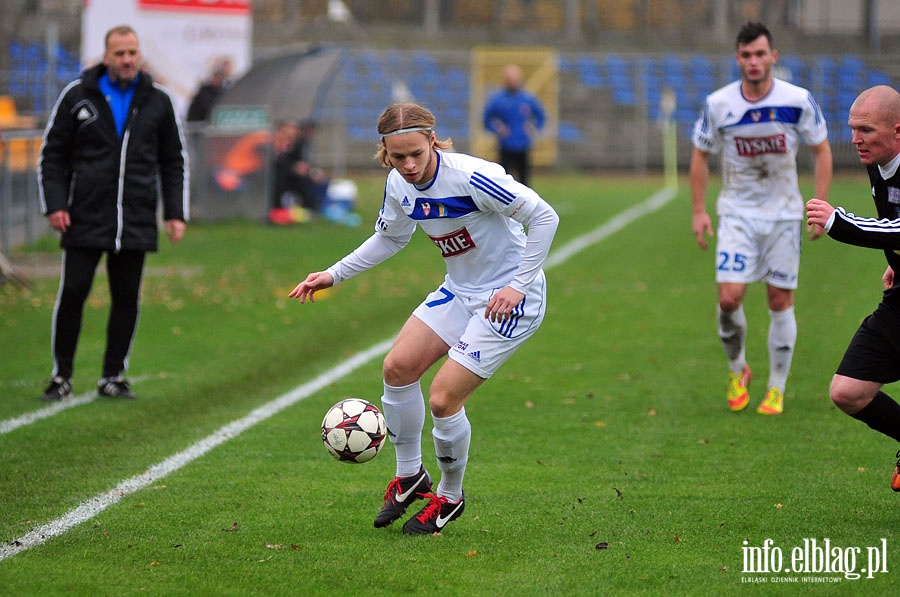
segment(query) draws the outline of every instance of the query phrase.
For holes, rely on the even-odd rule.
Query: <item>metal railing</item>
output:
[[[11,248],[32,243],[51,230],[45,219],[40,212],[36,174],[38,154],[43,131],[36,130],[0,131],[0,251],[9,252]]]

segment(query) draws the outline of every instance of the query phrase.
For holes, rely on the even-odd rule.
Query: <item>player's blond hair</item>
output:
[[[435,116],[426,108],[414,102],[400,102],[389,105],[380,116],[377,127],[378,132],[381,138],[375,157],[383,166],[391,168],[390,160],[384,144],[384,136],[401,132],[420,132],[430,138],[434,133],[436,122]],[[453,146],[450,138],[440,140],[435,137],[434,142],[435,147],[439,149],[448,149]]]

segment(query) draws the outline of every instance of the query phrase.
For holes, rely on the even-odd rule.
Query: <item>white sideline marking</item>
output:
[[[95,390],[74,397],[71,399],[62,400],[45,407],[17,417],[0,421],[0,436],[18,428],[52,416],[64,410],[77,406],[90,403],[96,400],[98,396]],[[136,383],[150,378],[147,376],[132,379],[132,383]]]
[[[247,429],[303,399],[388,351],[393,340],[383,341],[339,364],[308,383],[302,385],[254,410],[247,415],[220,428],[215,432],[184,450],[149,468],[143,473],[122,482],[112,489],[92,497],[61,517],[31,531],[18,539],[0,546],[0,561],[58,536],[75,526],[92,518],[108,507],[117,503],[123,498],[176,471],[224,442],[237,436]]]
[[[377,344],[330,369],[315,379],[261,406],[242,418],[228,424],[186,449],[149,468],[143,473],[125,480],[112,489],[88,499],[64,515],[31,531],[18,539],[0,546],[0,561],[43,543],[94,517],[108,507],[117,503],[123,498],[178,470],[221,444],[336,381],[375,358],[387,353],[393,342],[393,337]],[[658,209],[676,196],[676,189],[667,187],[656,193],[644,202],[626,210],[590,233],[574,239],[549,256],[545,263],[546,269],[560,265],[580,251],[618,231],[631,222]]]
[[[92,402],[96,399],[96,392],[89,392],[72,398],[53,403],[45,407],[17,417],[0,421],[0,435],[7,433],[21,427],[49,417],[69,408]]]
[[[635,220],[660,208],[673,199],[677,193],[677,189],[673,187],[665,187],[641,203],[635,205],[620,213],[604,224],[590,232],[570,241],[559,249],[551,253],[545,261],[544,268],[548,269],[565,262],[572,256],[594,244],[598,243],[626,226]]]

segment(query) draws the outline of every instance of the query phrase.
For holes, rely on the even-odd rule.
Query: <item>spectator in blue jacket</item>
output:
[[[499,163],[522,184],[528,185],[530,173],[530,153],[534,137],[544,128],[545,112],[538,98],[523,89],[523,77],[521,68],[517,65],[511,64],[504,67],[503,73],[504,87],[490,97],[483,114],[483,123],[485,128],[497,136],[499,147]]]

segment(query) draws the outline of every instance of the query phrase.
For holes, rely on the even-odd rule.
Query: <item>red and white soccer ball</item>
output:
[[[356,398],[348,398],[338,402],[327,411],[322,423],[322,440],[329,453],[340,461],[350,463],[364,463],[374,458],[382,448],[386,435],[386,424],[383,415],[375,405],[365,400]]]

